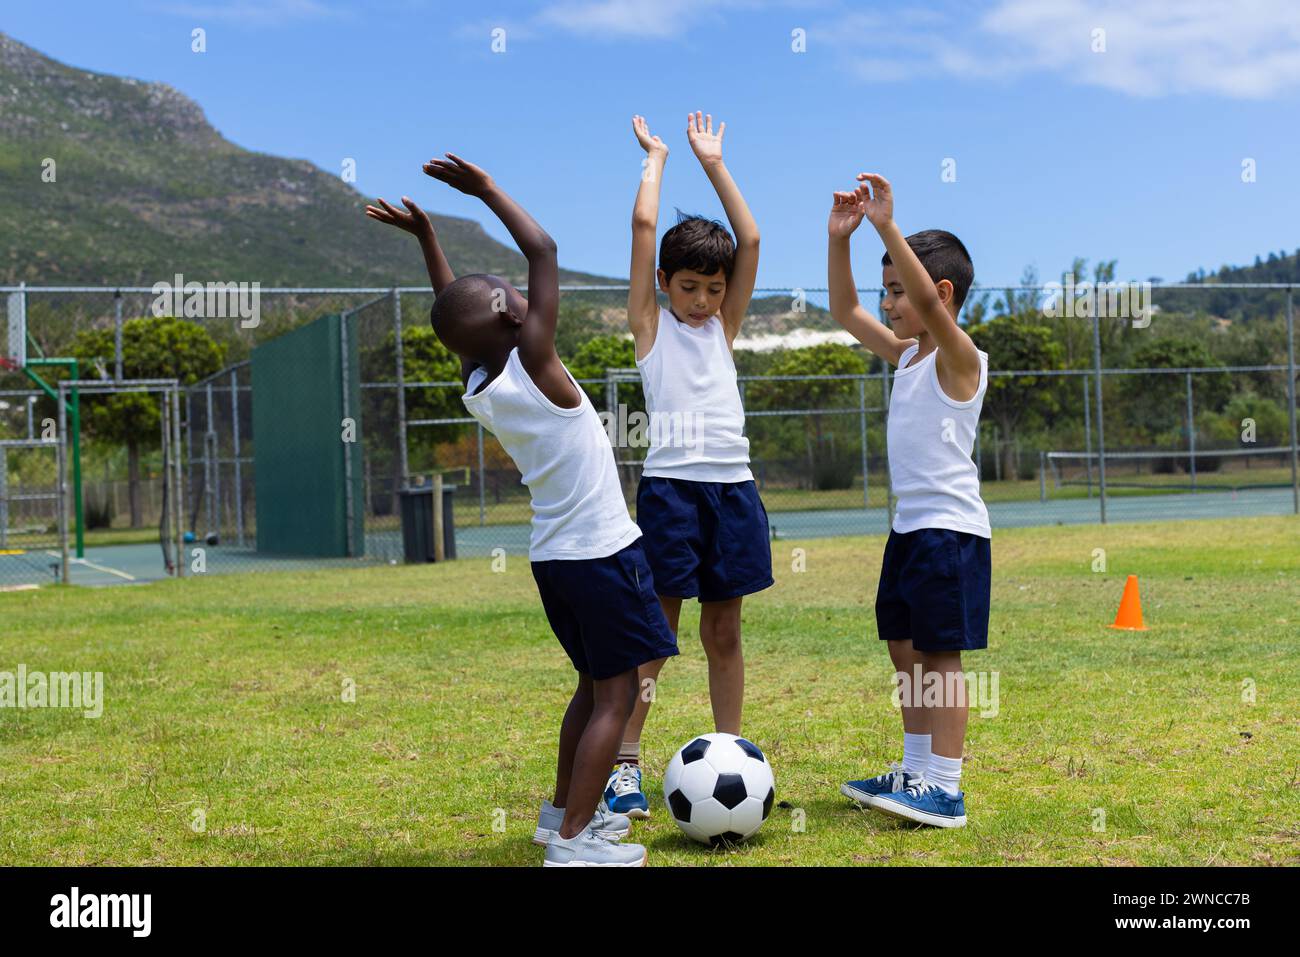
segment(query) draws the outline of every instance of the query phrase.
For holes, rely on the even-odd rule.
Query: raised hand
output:
[[[494,183],[491,177],[482,169],[449,152],[446,160],[435,158],[423,165],[423,171],[428,175],[443,182],[468,195],[484,198],[493,188]]]
[[[666,157],[669,151],[666,145],[659,136],[650,134],[647,123],[644,117],[639,115],[634,115],[632,119],[634,133],[641,147],[650,155],[659,155]]]
[[[887,225],[892,221],[894,203],[891,185],[884,177],[873,173],[859,173],[856,178],[861,182],[856,191],[863,199],[863,212],[867,219],[878,229]]]
[[[711,114],[705,115],[698,111],[688,115],[687,135],[692,149],[702,165],[720,164],[722,160],[722,140],[726,122],[721,123],[715,136],[714,135]]]
[[[852,191],[833,191],[833,203],[828,222],[828,233],[832,238],[848,238],[859,226],[865,216],[865,201],[860,193],[861,187]]]
[[[367,205],[364,212],[367,216],[382,223],[391,225],[417,236],[433,235],[434,231],[431,221],[426,212],[407,196],[402,196],[401,201],[407,210],[398,209],[381,198],[377,200],[379,206]]]

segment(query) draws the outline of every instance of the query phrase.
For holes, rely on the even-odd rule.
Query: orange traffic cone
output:
[[[1147,630],[1143,621],[1137,575],[1128,575],[1115,622],[1107,627],[1116,629],[1129,630]]]

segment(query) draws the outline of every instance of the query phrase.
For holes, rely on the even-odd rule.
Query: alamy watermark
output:
[[[996,717],[1000,709],[999,672],[957,672],[925,672],[919,663],[914,665],[912,675],[901,671],[894,674],[894,690],[890,698],[895,708],[926,708],[951,707],[966,705],[977,709],[982,717]]]
[[[186,282],[182,274],[176,273],[173,282],[161,281],[154,284],[151,290],[155,296],[151,309],[154,316],[160,318],[167,317],[209,319],[216,318],[238,318],[242,329],[255,328],[260,324],[260,282]]]
[[[26,664],[19,664],[16,672],[0,671],[0,708],[65,708],[82,710],[85,718],[100,718],[103,711],[103,672],[56,672],[28,671]]]
[[[625,404],[619,403],[615,411],[602,411],[598,414],[613,448],[684,447],[692,457],[703,456],[703,432],[705,413],[694,411],[646,412],[638,410],[630,411]]]
[[[1132,319],[1133,328],[1145,328],[1150,325],[1153,312],[1152,299],[1152,282],[1087,281],[1076,282],[1074,273],[1066,273],[1065,283],[1049,282],[1044,285],[1043,290],[1049,297],[1043,306],[1043,316],[1050,318],[1105,318]]]

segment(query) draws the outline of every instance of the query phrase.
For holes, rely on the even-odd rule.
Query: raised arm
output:
[[[862,183],[856,192],[864,197],[866,216],[876,228],[897,271],[908,301],[933,339],[940,354],[937,358],[941,379],[949,377],[955,382],[971,386],[967,391],[973,396],[978,386],[980,367],[978,350],[969,336],[958,324],[954,315],[948,309],[938,287],[911,248],[893,218],[893,199],[891,186],[885,178],[877,174],[861,173],[857,177]],[[952,293],[951,283],[946,279],[939,282],[946,285],[948,298]],[[870,184],[870,198],[865,198],[868,190]]]
[[[669,150],[659,136],[651,136],[643,116],[633,116],[633,129],[639,143],[647,155],[643,163],[643,171],[635,202],[632,220],[632,245],[627,312],[637,359],[644,358],[653,345],[657,331],[659,309],[656,297],[655,267],[657,226],[662,176]]]
[[[755,287],[759,255],[760,236],[757,224],[722,159],[722,144],[725,122],[721,123],[715,136],[711,116],[698,112],[688,115],[688,140],[721,201],[735,237],[736,247],[734,263],[720,310],[729,346],[738,335]]]
[[[400,199],[407,210],[398,210],[380,197],[377,201],[379,206],[369,205],[365,208],[365,214],[374,220],[397,227],[414,235],[420,244],[434,292],[439,294],[454,281],[455,277],[437,239],[435,230],[427,213],[406,195]]]
[[[559,299],[557,247],[554,241],[530,215],[494,183],[486,171],[448,152],[446,160],[432,159],[423,167],[426,173],[469,195],[479,197],[505,226],[528,262],[528,288],[527,309],[519,330],[518,348],[520,361],[531,379],[550,401],[563,408],[575,408],[581,404],[582,395],[568,375],[555,349]]]
[[[865,206],[858,192],[838,192],[833,193],[833,204],[828,223],[828,282],[830,309],[833,318],[871,352],[896,367],[902,353],[913,341],[900,339],[881,321],[871,315],[860,303],[852,273],[850,257],[850,237],[864,217]]]
[[[519,351],[524,367],[549,397],[551,392],[544,383],[554,383],[565,395],[573,391],[554,348],[559,298],[557,248],[555,242],[530,215],[494,183],[486,171],[448,152],[447,160],[431,159],[423,168],[427,174],[467,194],[480,198],[505,226],[528,262],[528,309],[520,330]]]
[[[418,239],[424,256],[426,266],[435,294],[441,294],[456,278],[437,239],[435,230],[426,212],[407,196],[403,196],[401,200],[407,211],[399,210],[381,198],[377,199],[378,206],[368,205],[365,210],[366,215],[375,220],[410,232]],[[476,364],[469,359],[460,358],[462,384],[466,386],[469,376]]]

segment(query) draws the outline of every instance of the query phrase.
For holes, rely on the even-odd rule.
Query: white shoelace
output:
[[[924,777],[920,776],[903,790],[905,793],[914,798],[918,798],[929,790],[938,789],[938,785],[930,782],[926,781]]]
[[[629,764],[625,763],[620,766],[613,785],[614,794],[618,797],[630,793],[639,792],[639,784],[636,774],[636,768]]]
[[[903,783],[905,779],[902,764],[897,762],[890,762],[889,766],[890,770],[887,772],[878,776],[875,780],[890,784],[891,793],[897,792],[903,790]]]

